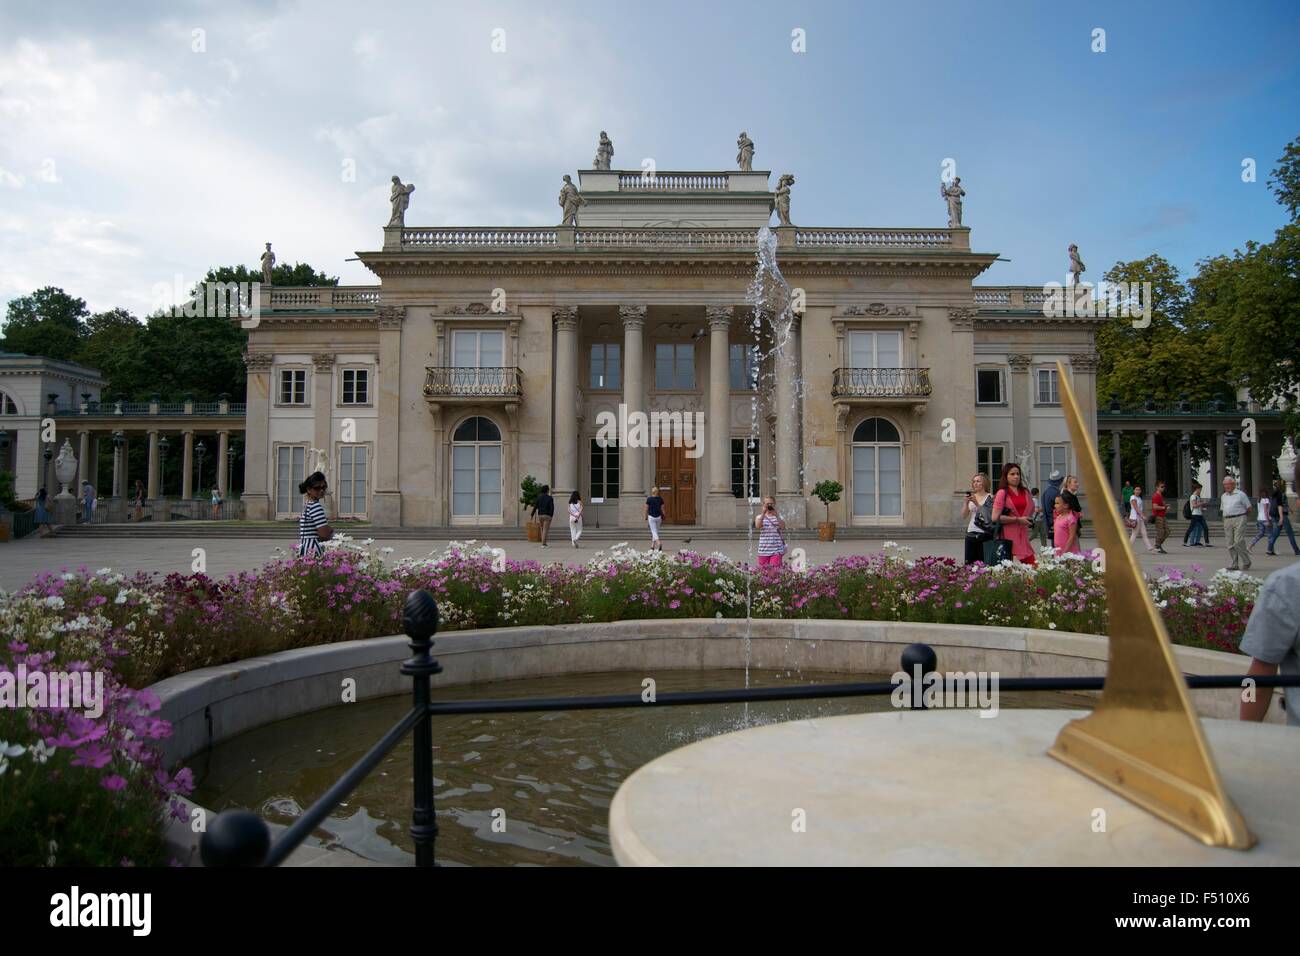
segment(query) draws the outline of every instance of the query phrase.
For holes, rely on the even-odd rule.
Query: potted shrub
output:
[[[825,480],[816,484],[812,491],[813,495],[824,503],[827,510],[827,521],[818,523],[818,537],[820,541],[835,541],[835,525],[830,519],[828,504],[839,501],[843,486],[834,480]]]
[[[540,493],[541,486],[532,475],[526,475],[521,484],[521,494],[520,503],[526,511],[530,511],[534,506]],[[537,542],[541,541],[540,530],[540,524],[534,516],[529,516],[526,523],[527,539],[532,542]]]

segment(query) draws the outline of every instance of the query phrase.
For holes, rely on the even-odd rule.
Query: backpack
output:
[[[1182,514],[1185,519],[1189,520],[1193,517],[1190,505],[1190,499],[1186,499],[1184,503],[1182,511]]]

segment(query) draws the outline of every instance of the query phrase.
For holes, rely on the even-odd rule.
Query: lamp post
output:
[[[229,498],[233,491],[233,469],[237,454],[236,449],[232,446],[227,451],[227,475],[226,496]]]
[[[1225,450],[1227,461],[1227,465],[1225,471],[1238,478],[1239,472],[1237,465],[1235,453],[1237,448],[1238,440],[1233,430],[1229,430],[1224,438]]]
[[[165,435],[160,438],[158,443],[159,453],[159,480],[160,498],[166,499],[165,486],[165,463],[167,450],[169,446],[169,440]]]
[[[198,470],[198,480],[196,488],[196,498],[201,497],[202,481],[202,470],[205,457],[207,453],[205,445],[201,440],[197,445],[195,452]]]
[[[52,443],[47,442],[44,446],[43,456],[45,463],[45,467],[43,471],[42,485],[48,488],[50,484],[50,474],[51,464],[54,454]]]
[[[124,434],[120,429],[113,433],[112,442],[115,450],[114,485],[111,497],[118,498],[125,483],[124,471],[126,463],[122,461],[125,441]]]
[[[1190,454],[1191,442],[1189,433],[1183,432],[1179,441],[1180,458],[1181,464],[1180,473],[1182,477],[1186,479],[1186,487],[1179,489],[1183,497],[1189,497],[1191,488],[1191,469]]]

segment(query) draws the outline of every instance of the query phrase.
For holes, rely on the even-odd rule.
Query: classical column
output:
[[[555,361],[553,418],[554,450],[553,454],[552,495],[558,500],[567,500],[570,493],[578,488],[578,332],[579,327],[578,310],[576,306],[555,307],[552,314],[555,330]]]
[[[125,460],[129,441],[124,431],[122,438],[122,443],[120,448],[114,440],[114,451],[112,481],[112,489],[110,497],[115,498],[123,497],[122,491],[125,480]]]
[[[1222,480],[1227,475],[1226,464],[1225,430],[1219,428],[1215,433],[1215,470],[1209,491],[1209,496],[1217,498],[1222,494]]]
[[[1077,353],[1069,356],[1071,378],[1075,396],[1084,419],[1085,431],[1095,443],[1098,436],[1097,425],[1096,373],[1099,363],[1099,356],[1095,353]],[[1081,483],[1079,498],[1085,514],[1088,513],[1086,488]],[[1079,472],[1082,449],[1073,448],[1074,472]]]
[[[1029,369],[1032,359],[1030,355],[1022,354],[1013,354],[1008,356],[1008,363],[1011,374],[1010,392],[1012,417],[1012,445],[1007,461],[1017,461],[1021,451],[1032,451],[1030,445],[1030,420],[1031,398]]]
[[[244,356],[247,372],[246,400],[245,465],[244,491],[242,496],[245,517],[252,520],[265,520],[274,516],[268,493],[268,479],[270,474],[269,451],[269,429],[271,376],[273,357],[270,353],[251,352]],[[192,436],[187,435],[185,481],[189,483],[191,470],[189,460]]]
[[[152,502],[157,499],[159,487],[159,432],[155,429],[151,429],[148,433],[148,454],[147,477],[146,483],[148,500]]]
[[[1150,501],[1150,497],[1154,492],[1157,479],[1156,445],[1157,431],[1147,429],[1146,436],[1147,455],[1145,465],[1144,489],[1146,500]]]
[[[100,494],[99,477],[99,464],[100,440],[97,435],[92,435],[90,442],[90,460],[87,480],[95,490],[96,495]]]
[[[706,452],[709,478],[708,495],[705,500],[705,526],[729,528],[737,525],[736,499],[731,490],[730,457],[731,410],[730,405],[730,345],[729,332],[732,316],[732,307],[706,307],[709,332],[709,393]]]
[[[219,492],[223,500],[229,495],[229,481],[227,456],[229,448],[229,430],[223,430],[218,433],[218,473],[217,484]]]
[[[74,495],[79,497],[81,493],[82,482],[89,480],[90,433],[82,429],[78,434],[79,440],[78,463],[77,474],[73,491]]]
[[[1115,428],[1111,433],[1113,454],[1112,458],[1111,475],[1113,500],[1120,501],[1123,486],[1121,452],[1121,440],[1122,432]]]
[[[193,467],[194,433],[192,429],[188,429],[183,432],[183,474],[181,500],[190,500],[193,495]]]
[[[1262,489],[1268,489],[1267,474],[1261,470],[1261,461],[1260,440],[1257,433],[1250,445],[1250,473],[1249,478],[1253,487],[1246,492],[1253,495]]]
[[[623,401],[629,414],[635,411],[645,413],[644,370],[644,357],[643,346],[647,306],[619,306],[619,313],[624,327],[623,370]],[[621,482],[619,508],[620,526],[631,527],[642,525],[643,499],[647,490],[644,474],[645,450],[641,448],[620,448]]]
[[[313,353],[312,358],[314,371],[313,376],[312,402],[314,426],[312,447],[324,451],[327,461],[327,466],[332,472],[335,459],[331,431],[333,404],[333,374],[336,357],[331,353]],[[335,474],[325,474],[330,489],[322,500],[326,515],[335,516],[334,487],[336,483]],[[312,467],[309,459],[307,467]]]
[[[380,527],[395,527],[401,524],[400,441],[400,422],[401,402],[400,387],[401,339],[405,308],[400,306],[380,306],[378,310],[379,338],[379,366],[377,374],[377,444],[375,452],[375,483],[372,498],[372,522]]]

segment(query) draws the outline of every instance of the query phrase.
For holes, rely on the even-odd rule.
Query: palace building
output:
[[[971,475],[1018,459],[1033,486],[1054,470],[1078,470],[1061,408],[1057,363],[1062,363],[1096,434],[1096,317],[1045,317],[1043,289],[976,285],[998,254],[973,250],[970,228],[775,227],[778,266],[796,294],[794,323],[775,347],[766,322],[747,305],[759,229],[769,223],[778,195],[762,171],[658,172],[597,169],[579,172],[577,224],[554,227],[385,227],[382,249],[357,253],[379,282],[365,287],[262,288],[260,318],[249,332],[244,504],[249,519],[290,517],[301,507],[297,485],[318,461],[326,467],[335,515],[367,517],[379,526],[517,526],[527,520],[518,498],[525,475],[552,486],[561,523],[564,503],[575,488],[587,503],[587,523],[639,528],[648,487],[659,487],[670,523],[743,528],[757,495],[773,494],[793,527],[810,527],[827,515],[810,491],[819,480],[836,479],[845,489],[828,516],[842,526],[953,527]],[[703,423],[694,448],[598,440],[602,424],[633,413],[671,415]]]

